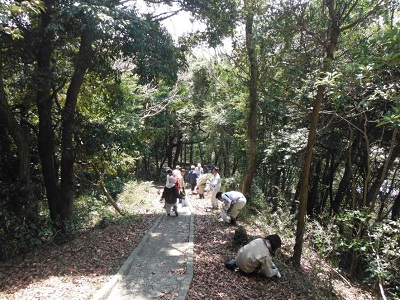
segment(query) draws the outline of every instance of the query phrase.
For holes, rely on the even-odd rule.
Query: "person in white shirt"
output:
[[[269,278],[275,276],[281,279],[281,275],[278,268],[277,268],[271,258],[275,255],[276,250],[280,248],[282,243],[280,237],[276,234],[273,235],[270,235],[264,238],[258,238],[252,241],[241,248],[239,250],[236,257],[228,262],[225,263],[225,266],[229,269],[234,271],[237,266],[242,272],[249,273],[260,273]]]
[[[211,196],[211,206],[216,209],[218,208],[218,200],[216,196],[219,191],[220,193],[221,184],[221,180],[220,176],[218,172],[218,167],[213,167],[211,171],[211,172],[213,176],[210,181],[210,185],[212,193]]]
[[[247,201],[245,197],[241,192],[235,191],[224,192],[226,193],[219,192],[215,195],[217,199],[223,202],[223,209],[227,214],[230,218],[230,222],[232,225],[236,225],[237,217],[239,213],[244,207],[246,205]]]
[[[196,172],[198,177],[199,177],[204,174],[204,173],[201,163],[198,163],[196,169],[195,167],[195,172]]]
[[[175,168],[172,172],[174,176],[177,180],[177,187],[179,192],[180,192],[183,185],[182,186],[183,182],[181,170],[181,167],[178,165],[177,164]]]

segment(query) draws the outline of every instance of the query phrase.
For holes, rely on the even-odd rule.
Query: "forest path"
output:
[[[189,205],[183,208],[181,204],[178,205],[179,216],[172,215],[168,216],[165,214],[159,217],[153,226],[146,234],[141,241],[128,258],[115,276],[101,289],[94,295],[93,300],[108,299],[119,299],[126,300],[133,299],[137,300],[158,299],[174,299],[181,300],[185,299],[193,277],[193,251],[194,211],[190,204],[189,199]]]

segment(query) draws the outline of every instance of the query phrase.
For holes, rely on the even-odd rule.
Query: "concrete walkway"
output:
[[[149,230],[118,272],[107,284],[94,295],[93,300],[108,299],[120,299],[124,300],[133,299],[137,300],[160,299],[171,299],[184,300],[191,283],[193,276],[193,255],[194,213],[192,208],[189,202],[189,206],[183,207],[180,204],[178,208],[179,216],[176,217],[172,212],[171,216],[163,215],[159,217],[153,227]]]

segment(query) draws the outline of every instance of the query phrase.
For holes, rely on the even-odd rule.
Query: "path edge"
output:
[[[131,253],[128,258],[124,263],[119,270],[116,275],[115,275],[99,290],[89,299],[96,300],[102,300],[106,299],[110,294],[112,290],[116,285],[122,279],[123,275],[126,275],[129,271],[133,263],[133,261],[136,255],[142,248],[151,235],[151,234],[158,225],[163,217],[161,214],[156,221],[150,229],[146,233],[142,239],[136,247]]]
[[[188,201],[188,205],[191,213],[190,220],[189,237],[187,255],[187,275],[183,281],[178,294],[177,300],[185,300],[193,279],[194,269],[194,219],[195,217],[194,210],[191,204],[191,201]]]

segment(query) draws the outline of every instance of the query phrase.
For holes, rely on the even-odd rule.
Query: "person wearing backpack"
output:
[[[168,216],[170,216],[171,211],[171,207],[175,213],[176,216],[178,216],[177,201],[179,194],[176,184],[177,183],[177,179],[173,176],[173,172],[170,168],[166,171],[167,175],[166,182],[160,201],[165,198],[165,209]]]

